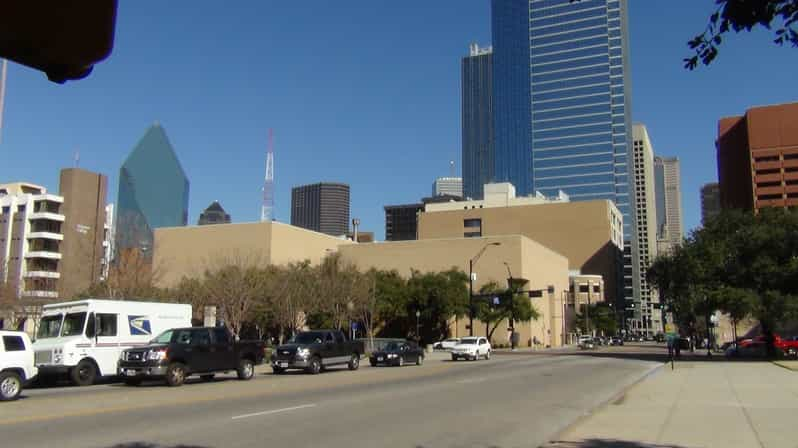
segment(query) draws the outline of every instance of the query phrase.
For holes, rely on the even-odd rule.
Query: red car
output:
[[[774,346],[791,356],[798,356],[798,338],[794,337],[787,339],[783,339],[778,335],[774,335]],[[742,348],[748,347],[752,345],[764,345],[766,342],[764,334],[751,339],[751,338],[740,340],[738,346]]]

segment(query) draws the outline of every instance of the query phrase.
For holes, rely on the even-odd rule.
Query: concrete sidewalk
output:
[[[706,362],[697,361],[677,362],[673,371],[669,364],[652,376],[628,390],[624,395],[562,433],[548,448],[661,447],[785,447],[798,448],[798,373],[767,362],[732,362],[719,360]]]

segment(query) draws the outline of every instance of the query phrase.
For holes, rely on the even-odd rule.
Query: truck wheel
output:
[[[404,366],[404,357],[400,355],[398,359],[398,366],[400,367]]]
[[[278,374],[276,375],[283,374],[285,371],[285,369],[278,367],[273,367],[272,369],[274,374]]]
[[[215,374],[207,374],[205,375],[201,375],[200,377],[202,381],[206,382],[210,382],[214,380],[215,376]]]
[[[307,369],[306,367],[306,372],[315,375],[321,372],[321,363],[319,358],[317,357],[313,357],[309,362]]]
[[[80,361],[77,365],[70,370],[70,376],[73,383],[78,386],[88,386],[93,384],[97,375],[97,370],[92,361],[85,359]]]
[[[0,401],[9,401],[16,400],[20,395],[22,388],[22,381],[19,375],[14,372],[2,372],[0,375]]]
[[[184,382],[186,377],[186,370],[183,364],[179,363],[173,363],[168,366],[166,374],[166,382],[168,386],[173,387],[177,387],[182,386]]]
[[[143,381],[139,378],[126,378],[124,381],[125,385],[130,386],[139,386],[142,382]]]
[[[458,357],[452,354],[451,357],[451,359],[453,362],[458,360]]]
[[[353,371],[358,369],[359,367],[359,355],[356,353],[352,354],[352,355],[348,364],[348,368]]]
[[[420,366],[422,365],[424,361],[424,357],[423,355],[419,355],[417,358],[416,365]]]
[[[249,380],[253,378],[254,374],[254,364],[251,360],[247,359],[242,359],[237,370],[238,379],[243,380]]]
[[[488,350],[485,356],[486,361],[487,360],[490,360],[491,356],[491,354],[490,350]]]

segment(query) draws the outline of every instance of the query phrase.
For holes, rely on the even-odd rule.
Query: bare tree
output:
[[[131,299],[149,299],[161,297],[163,292],[155,286],[162,276],[162,270],[153,266],[152,260],[137,248],[120,249],[113,263],[109,269],[108,278],[91,286],[87,291],[80,293],[78,297],[90,297],[107,298],[120,300]]]
[[[203,282],[207,303],[217,305],[230,331],[236,335],[240,334],[243,323],[247,321],[257,301],[265,299],[267,287],[263,269],[260,268],[260,258],[255,255],[243,256],[239,254],[215,258],[216,267],[206,270]]]

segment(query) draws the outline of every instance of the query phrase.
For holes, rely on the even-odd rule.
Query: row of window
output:
[[[531,18],[530,23],[532,27],[542,27],[576,20],[607,16],[606,8],[603,4],[599,4],[588,7],[572,8],[562,9],[546,16],[536,18],[534,14],[530,14]]]
[[[576,61],[581,58],[594,57],[599,57],[608,58],[611,53],[608,45],[605,43],[596,45],[584,47],[580,47],[572,50],[564,51],[553,53],[548,53],[544,55],[538,55],[533,52],[531,59],[531,64],[541,70],[547,69],[544,67],[539,67],[544,64],[548,64],[558,62],[563,62]]]
[[[530,28],[532,37],[545,36],[556,34],[560,34],[562,39],[568,39],[571,32],[577,32],[583,29],[597,26],[606,27],[608,26],[608,19],[606,15],[604,16],[579,20],[567,23],[547,25],[534,28]]]
[[[572,78],[592,77],[602,74],[605,82],[609,72],[609,58],[605,56],[591,58],[585,59],[575,62],[568,62],[553,64],[549,64],[545,66],[533,66],[532,85],[557,81],[566,81]]]
[[[604,135],[609,133],[608,126],[607,124],[600,124],[598,125],[593,125],[581,126],[577,128],[557,129],[533,132],[533,140],[537,143],[554,139],[559,139],[567,137],[576,137],[600,134]]]

